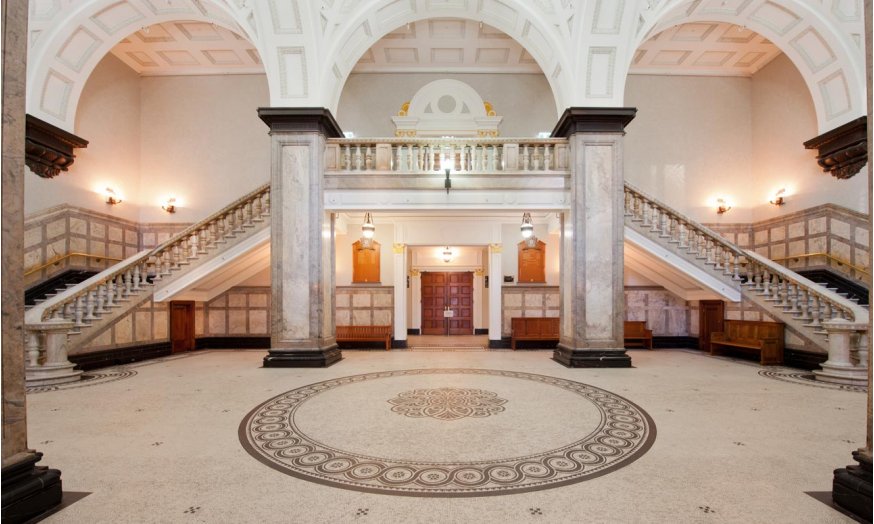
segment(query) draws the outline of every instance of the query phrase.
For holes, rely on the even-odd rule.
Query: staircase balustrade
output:
[[[741,248],[728,241],[719,234],[645,194],[626,182],[624,200],[626,221],[639,232],[708,268],[710,272],[740,288],[743,295],[814,342],[828,349],[829,358],[816,373],[817,379],[830,382],[853,384],[867,383],[867,339],[869,335],[868,311],[851,301],[752,251]]]
[[[81,372],[75,372],[67,356],[71,343],[70,337],[80,336],[96,323],[122,314],[122,305],[128,305],[124,312],[148,299],[152,294],[155,284],[167,278],[186,265],[206,256],[209,251],[263,222],[270,212],[269,185],[264,185],[217,212],[185,229],[151,250],[145,250],[66,290],[27,311],[25,315],[26,345],[26,380],[28,385],[48,385],[78,380]]]

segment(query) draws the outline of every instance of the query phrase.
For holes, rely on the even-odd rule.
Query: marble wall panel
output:
[[[202,312],[200,317],[206,319],[205,323],[201,320],[202,328],[198,329],[196,315],[196,335],[206,337],[245,336],[270,336],[269,315],[271,289],[265,286],[254,287],[235,287],[206,303],[196,303],[197,310]]]
[[[394,290],[393,286],[337,286],[335,294],[335,321],[337,326],[360,325],[393,325]]]
[[[558,317],[560,312],[560,298],[558,286],[522,285],[506,285],[502,287],[502,337],[511,337],[512,325],[511,318],[522,317]]]
[[[646,321],[648,329],[653,330],[653,336],[688,336],[690,331],[689,324],[689,305],[686,301],[663,288],[655,286],[625,287],[626,311],[626,320]]]
[[[169,312],[167,304],[149,301],[132,310],[110,326],[81,348],[74,348],[71,354],[82,354],[97,351],[164,342],[169,342]]]

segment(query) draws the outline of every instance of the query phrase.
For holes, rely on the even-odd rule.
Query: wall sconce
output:
[[[776,192],[773,199],[768,202],[776,206],[781,206],[785,204],[785,201],[783,196],[787,190],[784,188],[782,188]]]
[[[719,214],[723,214],[730,210],[731,206],[725,199],[721,198],[720,198],[716,201],[718,205],[717,210],[718,215]]]
[[[375,226],[373,223],[372,216],[370,212],[366,212],[365,215],[364,222],[361,228],[362,233],[362,237],[369,240],[373,238],[375,233]]]
[[[447,245],[442,253],[443,261],[447,263],[451,261],[453,254],[451,250]]]
[[[176,201],[175,197],[170,197],[172,198],[167,199],[165,203],[160,207],[165,211],[171,214],[175,213],[176,209],[175,205]]]
[[[106,198],[106,203],[110,205],[114,205],[119,204],[123,201],[120,195],[116,195],[115,191],[111,188],[107,187],[104,191]]]

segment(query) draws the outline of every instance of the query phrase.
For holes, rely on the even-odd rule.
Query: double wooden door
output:
[[[422,302],[422,335],[470,335],[474,334],[473,319],[473,272],[423,272],[421,276]]]

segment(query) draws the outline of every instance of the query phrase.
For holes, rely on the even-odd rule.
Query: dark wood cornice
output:
[[[862,116],[803,143],[806,149],[818,149],[817,162],[825,171],[840,179],[847,179],[857,174],[868,161],[867,126],[867,116]]]
[[[343,137],[343,132],[329,110],[325,108],[298,108],[276,107],[263,107],[258,109],[258,115],[270,128],[270,133],[311,132],[317,132],[328,138],[338,138]]]
[[[51,178],[56,176],[62,171],[67,171],[74,161],[74,149],[87,147],[88,141],[28,114],[26,115],[25,150],[26,155],[25,164],[36,174],[44,178]]]
[[[552,132],[551,136],[567,138],[576,133],[624,133],[625,126],[636,116],[637,108],[632,108],[574,107],[565,110]]]

